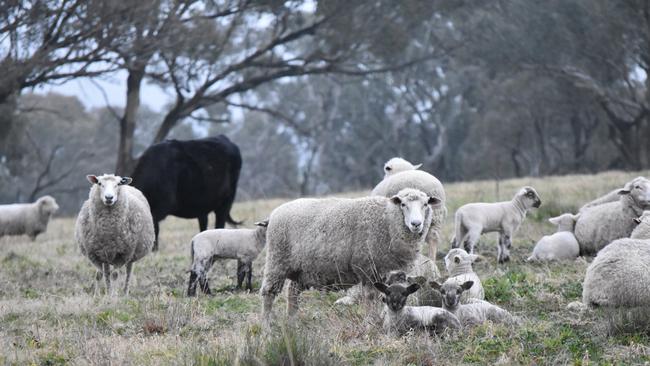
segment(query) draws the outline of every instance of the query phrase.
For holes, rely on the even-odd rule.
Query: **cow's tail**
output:
[[[229,211],[226,217],[226,222],[234,226],[240,225],[244,222],[242,221],[235,221],[231,216]]]

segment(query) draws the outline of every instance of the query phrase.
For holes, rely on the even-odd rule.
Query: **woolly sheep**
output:
[[[606,203],[619,201],[620,196],[619,192],[621,188],[617,188],[602,196],[594,200],[589,202],[581,207],[579,211],[581,212],[586,209],[591,207],[600,205]],[[624,186],[630,185],[631,186],[637,183],[649,182],[647,178],[640,176],[628,182]]]
[[[348,287],[360,282],[366,283],[391,270],[403,268],[415,259],[431,221],[431,206],[439,206],[440,200],[415,189],[404,189],[391,198],[377,197],[367,197],[355,199],[332,198],[318,199],[299,199],[281,205],[271,213],[267,233],[267,253],[261,293],[263,300],[263,314],[266,321],[270,320],[273,300],[282,289],[285,279],[290,279],[287,310],[290,315],[297,310],[299,292],[312,286],[317,288]]]
[[[458,248],[454,248],[448,252],[444,259],[446,268],[449,276],[445,282],[445,284],[450,283],[460,285],[468,281],[472,281],[473,285],[469,290],[462,293],[461,299],[461,303],[467,303],[475,299],[484,300],[484,290],[481,281],[477,274],[473,271],[472,264],[478,257],[476,254],[468,254],[465,250]]]
[[[89,199],[84,202],[76,222],[75,231],[75,240],[83,254],[99,269],[96,278],[96,291],[99,286],[99,282],[103,275],[107,288],[107,294],[111,293],[111,271],[110,266],[119,267],[126,265],[126,276],[124,284],[124,293],[128,295],[129,283],[133,263],[142,258],[151,251],[155,239],[153,221],[148,203],[143,194],[135,188],[128,185],[132,179],[128,177],[122,177],[110,174],[105,174],[101,176],[88,175],[87,179],[92,185],[89,195]]]
[[[385,179],[392,175],[405,171],[412,170],[416,170],[420,168],[422,164],[413,165],[408,161],[402,158],[394,157],[386,162],[384,165],[384,172],[385,174],[384,179]]]
[[[580,247],[580,255],[591,255],[595,254],[604,247],[616,239],[629,237],[636,225],[634,219],[640,216],[646,208],[650,208],[650,181],[645,180],[630,182],[623,188],[618,190],[619,200],[590,207],[582,211],[576,223],[574,233]]]
[[[622,308],[645,307],[650,306],[650,272],[648,268],[650,261],[650,211],[645,211],[641,217],[637,219],[638,225],[634,230],[630,238],[619,239],[604,247],[597,255],[587,269],[583,285],[582,302],[590,307],[599,306],[614,308]]]
[[[53,197],[47,195],[39,198],[36,202],[28,204],[16,204],[0,205],[0,236],[20,235],[27,234],[33,242],[38,235],[46,231],[51,216],[57,211],[59,207]]]
[[[510,201],[491,203],[472,203],[461,206],[455,213],[455,236],[452,240],[452,248],[459,248],[462,242],[466,251],[470,253],[474,253],[474,248],[482,233],[499,232],[498,253],[498,263],[503,263],[509,261],[509,254],[513,236],[525,218],[528,211],[541,206],[541,199],[533,187],[525,186],[518,191]]]
[[[237,289],[241,288],[243,280],[247,279],[246,288],[252,292],[252,263],[263,249],[266,241],[266,229],[269,221],[256,222],[257,228],[253,229],[217,229],[204,231],[194,236],[191,243],[191,253],[192,263],[187,295],[195,297],[197,280],[202,291],[207,294],[211,294],[207,278],[207,274],[216,259],[237,259]]]
[[[573,233],[576,221],[580,215],[574,215],[566,212],[565,214],[548,219],[551,223],[558,226],[557,232],[551,235],[544,236],[539,240],[535,246],[532,254],[526,261],[542,261],[565,260],[573,260],[577,258],[579,254],[579,245]]]
[[[474,285],[472,281],[467,281],[461,284],[451,283],[447,282],[441,285],[434,281],[430,282],[431,287],[440,291],[442,298],[443,308],[448,311],[457,316],[463,326],[479,325],[489,320],[496,323],[513,323],[514,319],[510,313],[498,306],[482,300],[476,300],[467,304],[462,304],[460,300],[463,293]]]
[[[439,307],[425,306],[405,306],[408,296],[418,290],[419,284],[412,284],[407,287],[400,284],[394,284],[389,286],[381,282],[377,282],[373,285],[386,296],[381,297],[385,305],[383,316],[383,327],[387,334],[394,336],[399,336],[404,334],[411,329],[428,331],[431,334],[438,334],[442,332],[446,329],[459,329],[461,324],[458,318],[448,311]]]
[[[429,230],[426,234],[426,243],[428,247],[428,257],[435,260],[438,244],[440,240],[440,234],[447,212],[445,204],[446,198],[444,188],[440,181],[432,175],[426,172],[418,170],[408,170],[390,176],[381,181],[371,192],[372,196],[392,197],[403,189],[408,188],[417,189],[438,200],[439,204],[432,206],[432,221]]]

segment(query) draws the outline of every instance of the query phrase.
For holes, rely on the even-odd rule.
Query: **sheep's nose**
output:
[[[423,223],[419,220],[412,220],[411,223],[411,225],[417,228],[418,227]]]
[[[113,195],[107,194],[106,196],[105,194],[105,199],[108,201],[112,201],[114,197]]]

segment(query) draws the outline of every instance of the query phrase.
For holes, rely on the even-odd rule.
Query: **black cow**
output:
[[[158,250],[159,221],[170,215],[186,218],[198,218],[200,230],[207,230],[208,213],[214,212],[216,216],[216,228],[223,228],[226,222],[237,225],[230,215],[230,210],[234,200],[242,162],[239,148],[224,135],[219,136],[187,141],[167,140],[151,146],[143,153],[132,175],[134,186],[143,192],[150,205],[153,218],[156,238],[153,250]]]

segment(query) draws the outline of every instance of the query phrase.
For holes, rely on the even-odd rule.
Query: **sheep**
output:
[[[558,226],[556,233],[542,237],[535,246],[532,255],[525,261],[542,261],[565,260],[575,260],[579,254],[579,245],[573,233],[576,221],[580,216],[567,213],[565,214],[555,217],[549,219],[549,222]]]
[[[390,271],[383,279],[383,281],[386,285],[399,284],[406,286],[413,284],[418,284],[421,288],[416,292],[414,296],[409,298],[409,305],[424,306],[433,306],[440,307],[442,303],[438,292],[433,290],[429,285],[427,277],[421,275],[415,276],[409,276],[403,271],[395,270],[397,271]]]
[[[581,207],[579,213],[591,207],[600,205],[606,203],[618,201],[620,197],[619,192],[621,188],[617,188],[602,196],[594,200],[589,202]],[[640,176],[630,181],[624,186],[629,185],[631,186],[637,183],[649,182],[647,178]]]
[[[389,286],[381,282],[377,282],[373,284],[377,290],[384,294],[382,300],[385,305],[383,316],[383,326],[384,330],[388,335],[395,336],[401,336],[411,329],[428,331],[431,334],[439,334],[448,329],[460,329],[461,324],[458,318],[450,312],[440,307],[424,306],[405,306],[408,296],[419,289],[419,284],[412,284],[406,287],[401,284],[393,284]]]
[[[650,306],[650,272],[648,268],[650,261],[650,211],[645,211],[641,217],[636,219],[638,225],[632,233],[630,238],[619,239],[604,247],[597,255],[587,269],[583,285],[582,300],[584,304],[590,307],[624,308],[645,307]]]
[[[117,268],[126,265],[126,276],[124,284],[124,294],[128,295],[130,279],[133,263],[142,258],[150,252],[155,240],[153,221],[148,202],[142,193],[135,188],[128,185],[133,180],[128,177],[122,177],[110,174],[105,174],[101,176],[88,175],[87,179],[92,185],[89,195],[89,199],[84,202],[76,221],[74,238],[82,253],[98,268],[95,291],[99,286],[102,275],[106,281],[107,294],[111,293],[111,266]]]
[[[284,204],[273,210],[270,216],[267,233],[267,250],[265,268],[261,291],[263,299],[263,317],[267,324],[270,319],[273,300],[282,289],[285,279],[290,279],[287,311],[290,315],[297,311],[299,293],[308,287],[323,288],[344,288],[360,282],[365,283],[391,270],[403,268],[415,259],[431,222],[431,208],[440,205],[440,200],[415,189],[404,189],[391,198],[377,197],[366,197],[354,199],[335,198],[315,199],[299,199]]]
[[[429,286],[441,292],[443,308],[448,311],[457,316],[463,326],[469,326],[481,324],[488,320],[497,323],[514,323],[514,317],[507,311],[498,306],[483,300],[475,300],[467,304],[462,304],[460,300],[463,293],[473,286],[473,281],[467,281],[461,284],[446,282],[442,285],[435,281],[431,281]]]
[[[541,200],[534,187],[526,186],[518,191],[510,201],[491,203],[472,203],[461,206],[455,213],[455,235],[452,241],[452,248],[458,248],[462,242],[466,251],[470,253],[474,253],[474,248],[483,233],[499,231],[499,237],[497,257],[500,264],[509,261],[512,238],[515,233],[525,218],[528,211],[541,206]]]
[[[204,231],[194,236],[191,242],[191,252],[192,264],[187,294],[189,296],[195,296],[197,281],[200,285],[201,290],[208,295],[212,295],[207,278],[207,274],[216,259],[237,259],[237,289],[240,289],[245,278],[247,279],[246,288],[252,292],[252,263],[263,249],[266,241],[266,232],[268,221],[255,222],[257,229],[217,229]]]
[[[423,165],[421,164],[414,165],[402,158],[394,157],[386,162],[384,165],[384,179],[388,178],[388,177],[401,172],[411,170],[417,170]]]
[[[403,189],[410,188],[419,190],[434,198],[438,199],[440,203],[433,207],[432,216],[432,222],[428,232],[426,234],[426,243],[428,247],[428,257],[435,260],[436,256],[437,248],[440,238],[440,234],[447,212],[445,204],[446,197],[443,185],[436,177],[426,172],[418,170],[407,170],[389,176],[376,185],[372,191],[370,196],[376,196],[391,197],[395,195]]]
[[[460,285],[468,281],[472,281],[473,285],[469,290],[462,293],[460,301],[464,304],[470,302],[474,299],[484,300],[484,291],[480,279],[477,274],[473,271],[472,264],[478,257],[476,254],[468,254],[465,250],[458,248],[454,248],[448,252],[444,259],[446,268],[448,272],[449,276],[445,282]]]
[[[590,207],[581,212],[575,226],[574,234],[580,246],[580,255],[591,255],[595,254],[604,247],[616,239],[629,237],[636,225],[634,219],[640,216],[644,210],[650,208],[650,180],[636,180],[629,183],[623,188],[618,190],[619,200]]]
[[[33,242],[38,235],[46,231],[50,218],[59,208],[54,198],[48,195],[39,198],[36,202],[28,204],[16,204],[0,205],[0,236],[21,235],[26,234]]]

